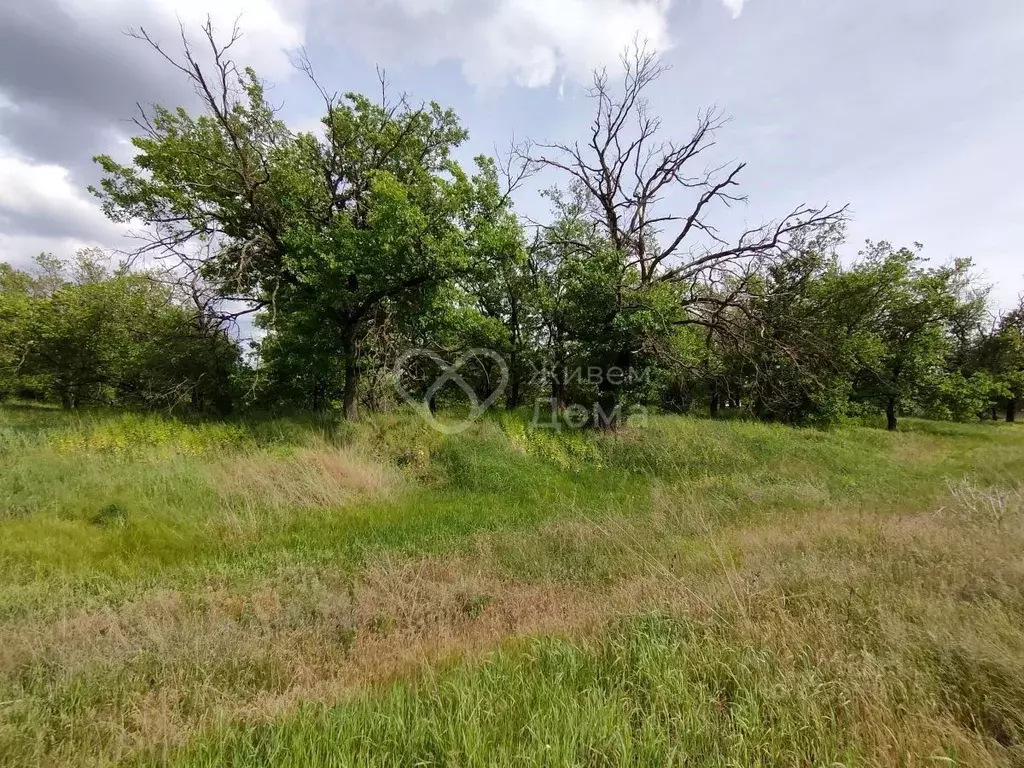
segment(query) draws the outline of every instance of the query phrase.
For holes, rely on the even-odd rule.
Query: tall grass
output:
[[[535,431],[518,415],[499,414],[459,436],[443,437],[409,413],[349,425],[313,420],[209,422],[98,412],[69,415],[39,408],[0,408],[0,764],[95,764],[126,759],[187,764],[375,764],[998,765],[1022,759],[1024,659],[1021,482],[1024,475],[1024,431],[1007,425],[951,425],[912,420],[900,435],[858,425],[828,432],[664,416],[616,435]]]
[[[840,688],[808,662],[784,662],[763,650],[733,646],[700,627],[666,619],[650,618],[629,621],[596,641],[579,646],[559,639],[542,639],[494,655],[481,665],[464,666],[359,698],[340,708],[308,707],[280,724],[214,730],[189,750],[175,755],[169,763],[196,766],[548,765],[553,766],[594,765],[831,765],[850,757],[855,751],[843,741],[852,714]]]

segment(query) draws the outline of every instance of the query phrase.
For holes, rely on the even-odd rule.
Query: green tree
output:
[[[0,262],[0,400],[15,393],[23,383],[23,376],[21,366],[26,344],[26,324],[31,300],[32,284],[31,277],[26,273],[16,269],[5,263]]]
[[[102,400],[102,388],[116,382],[129,354],[127,337],[132,310],[139,309],[131,294],[136,287],[124,279],[111,280],[94,253],[80,252],[72,264],[66,264],[46,254],[36,257],[36,276],[27,276],[20,281],[28,287],[27,299],[20,303],[20,332],[16,337],[19,374],[44,381],[67,409],[84,400]]]
[[[809,242],[799,244],[787,257],[768,266],[763,284],[752,284],[752,299],[734,325],[742,330],[740,337],[729,347],[731,366],[745,380],[731,386],[729,391],[740,392],[758,418],[791,422],[834,423],[846,415],[857,354],[835,318],[835,289],[842,270],[835,250],[842,238],[842,228],[820,232]]]
[[[418,312],[445,283],[472,270],[476,261],[490,254],[495,221],[507,214],[507,200],[498,193],[494,164],[479,158],[477,175],[470,178],[450,155],[468,136],[453,112],[434,103],[414,106],[406,99],[374,101],[357,93],[339,96],[319,86],[307,61],[302,65],[323,96],[325,109],[321,131],[293,134],[278,117],[266,98],[264,85],[251,70],[240,71],[227,55],[231,42],[219,46],[209,24],[204,31],[212,52],[213,69],[203,67],[186,42],[181,61],[164,56],[192,82],[205,107],[202,115],[158,107],[140,121],[145,133],[132,141],[138,152],[132,164],[124,166],[107,157],[96,158],[106,174],[98,193],[109,216],[121,222],[136,218],[149,224],[154,249],[189,262],[227,298],[241,298],[266,311],[265,326],[273,333],[278,318],[286,318],[290,335],[316,324],[316,333],[304,341],[319,360],[334,355],[344,362],[343,406],[346,417],[355,418],[366,344],[374,319],[382,310],[393,313]],[[205,240],[213,245],[198,257],[184,252],[180,245]],[[143,31],[137,35],[162,51]]]
[[[976,354],[979,373],[988,376],[987,403],[995,410],[998,404],[1004,406],[1006,422],[1015,423],[1021,400],[1024,396],[1024,297],[1018,307],[1000,318],[993,332],[984,336],[979,341]]]
[[[952,385],[949,365],[956,341],[954,331],[967,315],[976,314],[985,306],[980,299],[964,299],[962,288],[970,273],[970,262],[964,259],[939,268],[926,268],[919,254],[921,247],[895,249],[887,242],[868,243],[860,261],[849,271],[841,275],[833,297],[834,323],[846,333],[857,359],[852,398],[884,409],[890,431],[898,428],[898,414],[902,411],[934,406]]]
[[[238,348],[221,326],[206,326],[208,319],[174,295],[171,289],[146,274],[107,268],[105,255],[96,251],[80,251],[73,260],[62,261],[47,254],[37,257],[34,274],[0,265],[0,355],[8,391],[22,387],[52,395],[67,409],[88,402],[169,407],[186,403],[201,409],[207,406],[223,411],[230,408],[230,379],[238,363]]]

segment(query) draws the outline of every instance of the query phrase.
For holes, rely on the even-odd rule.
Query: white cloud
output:
[[[0,222],[54,222],[85,237],[100,240],[117,239],[123,230],[106,218],[97,204],[73,183],[66,168],[53,164],[36,164],[12,154],[0,152]]]
[[[22,263],[43,248],[64,256],[80,247],[130,248],[125,227],[110,222],[84,187],[98,175],[87,160],[95,152],[131,155],[123,144],[124,122],[136,100],[180,103],[189,96],[182,78],[141,45],[121,34],[130,27],[143,28],[172,55],[180,55],[180,27],[191,37],[199,57],[208,54],[200,42],[200,27],[209,17],[220,40],[226,40],[237,19],[242,34],[231,53],[240,64],[251,65],[267,79],[282,81],[295,73],[288,54],[305,42],[307,0],[47,0],[29,10],[0,13],[0,25],[8,35],[5,65],[38,51],[39,60],[25,69],[5,68],[0,87],[0,260]],[[10,39],[20,44],[11,53]]]
[[[614,63],[623,50],[637,37],[662,51],[672,47],[668,26],[668,13],[672,0],[371,0],[359,8],[345,8],[338,26],[349,31],[345,43],[361,46],[367,55],[377,59],[383,52],[393,60],[427,64],[457,60],[467,81],[478,87],[501,85],[512,82],[529,87],[545,86],[563,78],[585,81],[593,68]]]
[[[109,243],[73,237],[54,237],[38,235],[7,235],[0,232],[0,262],[8,263],[16,268],[23,269],[30,267],[34,257],[41,253],[50,253],[62,258],[71,256],[81,249],[92,248],[100,248],[109,251]]]
[[[176,52],[179,21],[193,39],[208,16],[221,36],[229,34],[236,19],[244,35],[234,48],[239,61],[255,66],[261,75],[273,79],[284,79],[293,72],[288,52],[304,44],[306,32],[305,27],[306,3],[302,0],[220,0],[214,3],[207,0],[148,0],[144,4],[134,0],[60,0],[61,4],[71,13],[92,23],[113,24],[122,29],[126,26],[146,26],[157,40],[166,44],[169,51]],[[159,29],[149,29],[147,20],[157,25]]]
[[[739,17],[743,10],[745,4],[745,0],[722,0],[723,3],[731,13],[734,19]]]

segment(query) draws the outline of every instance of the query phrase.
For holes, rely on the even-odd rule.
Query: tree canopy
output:
[[[709,160],[727,122],[717,110],[701,111],[687,133],[661,122],[647,96],[665,68],[656,54],[638,45],[624,55],[620,77],[597,71],[590,92],[594,118],[580,139],[522,143],[504,158],[477,157],[468,171],[456,159],[469,134],[451,109],[390,94],[384,75],[378,97],[325,88],[304,56],[296,63],[322,98],[323,114],[316,130],[292,130],[269,100],[266,83],[230,58],[238,30],[222,44],[208,24],[199,49],[184,36],[181,51],[170,53],[143,30],[133,33],[194,87],[199,110],[156,105],[138,115],[131,162],[96,157],[104,178],[94,191],[111,220],[142,227],[143,242],[129,261],[111,268],[97,251],[64,260],[42,255],[28,271],[0,263],[0,395],[53,398],[67,407],[93,402],[225,411],[234,408],[335,410],[346,417],[394,406],[397,387],[427,396],[431,409],[447,404],[454,390],[431,391],[436,360],[454,361],[474,349],[493,350],[508,366],[504,407],[548,408],[558,419],[574,410],[574,423],[611,428],[642,408],[742,413],[759,419],[824,424],[867,413],[884,414],[891,430],[907,412],[961,419],[1002,413],[1013,421],[1024,390],[1024,306],[995,318],[966,258],[932,266],[920,247],[871,242],[854,258],[843,258],[846,208],[803,203],[758,226],[729,231],[718,215],[747,200],[740,189],[745,163],[716,165]],[[513,207],[533,179],[543,180],[550,216],[542,222],[517,215]],[[485,400],[499,377],[493,358],[479,358],[463,375]],[[232,330],[245,314],[258,333],[246,355]],[[432,350],[423,360],[404,355],[409,349]]]

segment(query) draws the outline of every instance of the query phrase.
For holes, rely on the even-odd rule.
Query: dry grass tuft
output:
[[[316,509],[342,506],[360,495],[386,496],[396,492],[403,484],[402,475],[397,469],[355,449],[326,446],[299,449],[288,455],[281,456],[268,453],[251,453],[234,456],[210,468],[211,479],[224,503],[251,509]]]
[[[949,492],[953,502],[952,509],[963,518],[978,525],[993,525],[998,528],[1002,528],[1011,517],[1019,517],[1024,511],[1024,488],[983,488],[968,479],[963,479],[958,482],[949,484]]]
[[[292,712],[302,703],[340,701],[368,684],[387,682],[446,659],[481,654],[516,637],[589,634],[621,617],[654,610],[713,628],[741,646],[767,648],[785,664],[812,663],[849,694],[859,743],[881,764],[929,745],[951,744],[986,765],[989,746],[1017,727],[1015,704],[987,703],[974,688],[952,692],[946,705],[895,703],[894,697],[935,695],[921,679],[923,665],[934,664],[951,685],[971,686],[982,673],[1011,680],[1019,663],[1005,649],[1024,642],[1008,601],[1024,577],[1013,555],[1024,543],[1024,529],[1016,524],[978,530],[967,517],[930,514],[895,517],[822,513],[761,526],[705,530],[700,550],[682,558],[674,546],[659,550],[653,530],[666,535],[676,523],[689,532],[697,512],[672,522],[659,513],[651,522],[596,521],[554,524],[527,536],[522,545],[536,552],[548,546],[571,560],[573,546],[631,562],[628,571],[608,583],[513,579],[495,558],[502,548],[483,541],[473,554],[448,559],[384,556],[369,565],[354,582],[343,574],[318,573],[279,579],[241,595],[214,586],[196,595],[158,590],[115,611],[75,614],[52,623],[28,621],[6,626],[0,673],[13,677],[32,669],[61,669],[48,694],[58,704],[75,690],[74,681],[113,675],[125,689],[116,699],[97,702],[78,715],[82,738],[52,745],[51,758],[102,753],[115,760],[141,749],[180,744],[220,721],[265,722]],[[889,722],[900,711],[899,728]]]

